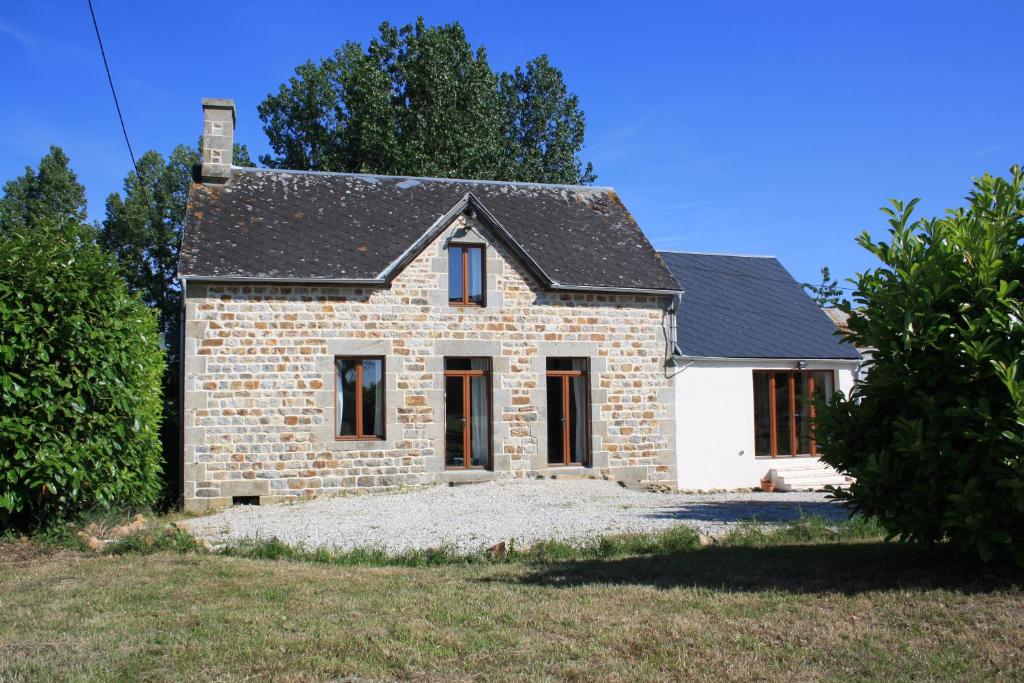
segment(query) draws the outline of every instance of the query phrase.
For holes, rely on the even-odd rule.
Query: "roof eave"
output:
[[[683,290],[621,287],[590,286],[586,285],[576,285],[557,283],[553,283],[547,286],[547,290],[556,291],[592,293],[609,293],[666,296],[678,296]]]
[[[806,361],[807,362],[838,362],[856,364],[863,362],[863,358],[837,357],[816,357],[812,356],[786,357],[771,356],[753,357],[711,356],[692,355],[673,353],[672,359],[689,361],[698,360],[725,361],[747,362],[751,363],[758,362],[773,362],[777,361],[792,362]]]
[[[230,283],[239,282],[256,284],[260,283],[275,284],[286,284],[307,285],[328,284],[354,286],[383,287],[389,287],[388,281],[377,279],[314,278],[302,277],[275,277],[253,276],[223,275],[185,275],[179,274],[178,278],[182,281],[214,283]]]
[[[178,280],[200,283],[251,283],[314,285],[336,285],[359,286],[387,288],[392,282],[387,279],[355,279],[308,277],[273,277],[226,275],[187,275],[178,273]],[[646,295],[665,296],[674,296],[679,292],[675,290],[613,287],[603,287],[554,283],[544,288],[549,291]]]

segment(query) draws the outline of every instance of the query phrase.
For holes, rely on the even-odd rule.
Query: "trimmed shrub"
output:
[[[161,379],[165,360],[159,341],[156,317],[138,298],[129,294],[113,260],[93,243],[90,229],[74,223],[52,224],[14,230],[0,237],[0,526],[31,527],[98,508],[137,508],[152,505],[161,489],[160,462]]]
[[[1024,565],[1024,256],[1024,173],[1014,166],[1009,179],[985,176],[977,180],[964,208],[950,210],[942,218],[911,221],[914,203],[895,202],[886,212],[890,217],[890,243],[872,241],[866,233],[857,240],[883,263],[858,277],[849,335],[853,343],[873,348],[869,374],[851,400],[839,399],[819,410],[816,431],[826,462],[857,479],[848,492],[836,492],[859,512],[876,517],[890,535],[927,543],[949,540],[964,552],[984,559],[1009,558]]]

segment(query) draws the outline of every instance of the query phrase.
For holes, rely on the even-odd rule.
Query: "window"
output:
[[[581,465],[587,463],[589,454],[588,421],[589,407],[587,381],[587,358],[548,358],[546,367],[548,454],[548,463],[554,465]]]
[[[380,357],[340,357],[335,359],[336,377],[336,438],[342,440],[358,440],[385,439],[385,410],[384,359]]]
[[[755,455],[775,457],[801,455],[816,455],[820,453],[814,438],[813,425],[815,414],[812,398],[828,400],[834,392],[834,376],[832,371],[755,371],[753,377],[754,391]]]
[[[448,248],[449,256],[449,269],[448,273],[449,303],[454,306],[485,306],[485,286],[484,247],[480,245],[470,245],[450,244]]]
[[[444,373],[445,401],[445,464],[447,468],[465,469],[490,467],[490,358],[446,358]]]

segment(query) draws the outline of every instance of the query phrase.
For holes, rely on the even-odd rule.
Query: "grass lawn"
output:
[[[318,680],[334,678],[440,680],[892,679],[1014,680],[1024,671],[1024,576],[964,564],[942,553],[868,540],[798,544],[781,536],[776,540],[634,556],[412,567],[359,566],[188,553],[103,555],[48,549],[23,541],[0,545],[0,680]]]

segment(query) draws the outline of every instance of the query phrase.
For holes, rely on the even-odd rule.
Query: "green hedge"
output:
[[[825,461],[858,479],[848,492],[839,493],[860,512],[877,518],[890,534],[927,543],[949,540],[963,551],[986,560],[1004,557],[1024,565],[1024,256],[1024,173],[1014,166],[1009,179],[985,176],[977,180],[966,205],[937,219],[910,221],[914,204],[892,203],[890,242],[874,242],[865,234],[859,240],[883,265],[859,276],[855,298],[860,305],[850,319],[852,341],[873,348],[869,374],[853,400],[838,400],[819,411],[817,429]]]
[[[112,259],[93,244],[89,227],[70,224],[18,230],[0,235],[0,525],[27,527],[74,515],[86,509],[144,507],[154,503],[161,488],[160,461],[161,380],[165,362],[159,339],[156,316],[137,297],[130,295]]]

